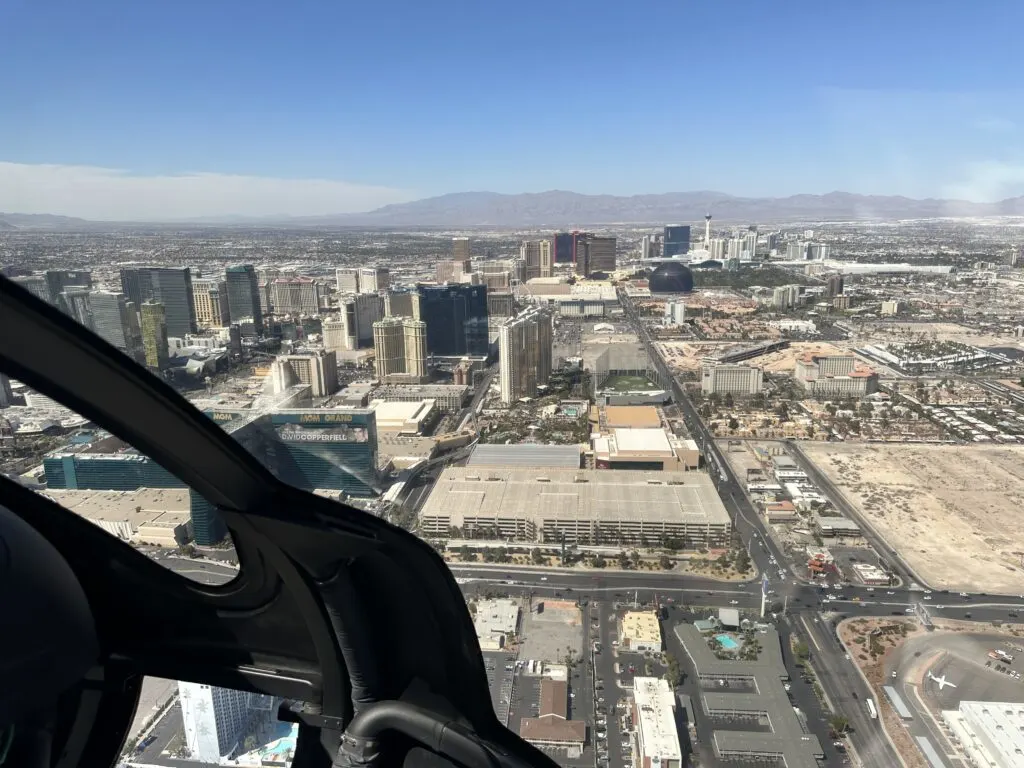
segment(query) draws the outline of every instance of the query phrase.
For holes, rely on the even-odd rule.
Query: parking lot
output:
[[[510,724],[510,704],[512,700],[515,678],[515,671],[516,657],[505,652],[483,651],[483,655],[493,707],[499,721],[506,725]]]

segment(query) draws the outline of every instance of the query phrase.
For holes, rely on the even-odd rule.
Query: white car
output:
[[[549,577],[543,576],[540,579],[540,581],[547,581]]]
[[[923,597],[924,598],[922,599],[927,601],[932,599],[930,595],[927,595]]]
[[[965,592],[960,592],[959,595],[960,597],[965,598],[969,597],[969,594]]]
[[[886,593],[888,596],[892,596],[895,595],[895,592],[893,591],[889,591]]]
[[[730,605],[738,605],[739,603],[739,601],[735,600],[731,600],[730,603]]]
[[[929,595],[932,593],[931,590],[926,589],[922,591],[925,593],[923,594]]]

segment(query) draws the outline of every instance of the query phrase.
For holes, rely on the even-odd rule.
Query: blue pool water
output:
[[[726,634],[716,635],[716,639],[724,649],[732,651],[739,647],[738,643]]]

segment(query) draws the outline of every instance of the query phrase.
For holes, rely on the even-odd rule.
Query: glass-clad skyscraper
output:
[[[164,306],[166,318],[167,335],[171,337],[180,337],[196,332],[196,321],[191,274],[189,268],[140,267],[122,269],[120,273],[122,290],[127,300],[133,303],[140,311],[143,304],[148,301],[158,302]]]
[[[489,350],[487,290],[486,285],[448,284],[441,286],[419,286],[420,319],[426,323],[427,339],[427,351],[429,355],[446,357],[471,355],[486,356]]]
[[[255,269],[251,264],[227,267],[226,272],[227,298],[231,322],[239,322],[245,318],[251,318],[257,331],[262,328],[263,324],[259,284]]]
[[[664,226],[663,249],[663,256],[668,257],[686,254],[689,251],[691,239],[691,229],[689,225]]]

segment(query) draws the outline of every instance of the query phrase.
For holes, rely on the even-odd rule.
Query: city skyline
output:
[[[204,216],[350,213],[455,191],[488,189],[502,193],[568,188],[587,194],[655,194],[684,189],[721,189],[740,196],[779,196],[832,191],[989,201],[1024,194],[1024,157],[1019,147],[1024,115],[1017,55],[1024,8],[1009,2],[976,3],[969,15],[955,4],[936,4],[926,13],[877,1],[841,8],[796,1],[779,10],[748,1],[722,6],[566,4],[554,9],[535,3],[518,4],[515,11],[453,4],[427,9],[407,2],[342,10],[323,3],[299,2],[283,19],[279,8],[223,3],[215,10],[189,1],[167,9],[107,0],[87,10],[64,2],[58,10],[27,3],[1,12],[6,27],[19,30],[5,50],[10,70],[20,73],[0,87],[13,116],[0,125],[0,210],[118,220],[162,220]],[[686,45],[649,44],[651,29],[676,29]],[[985,40],[971,56],[950,56],[948,40]],[[338,46],[337,29],[386,29],[386,35],[354,35]],[[585,121],[564,104],[595,105]],[[519,104],[529,106],[529,119],[514,118]],[[726,46],[736,35],[752,44]],[[574,30],[553,44],[558,29]]]

